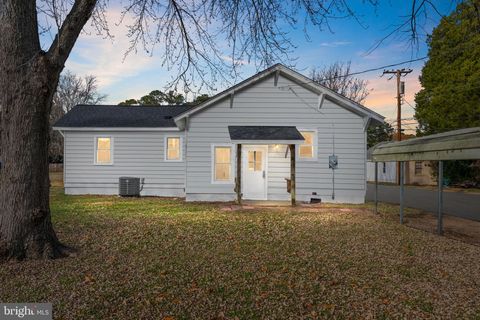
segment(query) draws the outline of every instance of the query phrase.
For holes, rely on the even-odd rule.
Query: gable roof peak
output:
[[[280,71],[283,76],[307,89],[334,101],[348,110],[368,119],[372,119],[379,123],[383,123],[383,116],[364,106],[316,82],[295,70],[280,63],[277,63],[263,70],[227,89],[217,94],[206,101],[189,110],[174,117],[176,123],[177,122],[184,118],[194,114],[221,100],[237,91],[261,81],[275,72]]]

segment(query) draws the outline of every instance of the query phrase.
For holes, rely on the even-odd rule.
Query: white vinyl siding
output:
[[[268,187],[267,193],[267,199],[272,200],[290,200],[290,195],[287,191],[287,183],[286,179],[290,179],[290,154],[286,152],[288,149],[288,145],[270,145],[268,149],[268,173],[267,177],[268,179],[267,183]]]
[[[365,193],[365,168],[366,154],[364,124],[363,118],[327,99],[326,98],[320,110],[316,108],[318,104],[318,95],[302,87],[281,75],[278,80],[278,86],[274,87],[274,79],[273,75],[257,83],[234,94],[232,107],[229,98],[222,100],[208,108],[191,116],[189,120],[187,167],[187,200],[235,200],[234,184],[228,186],[212,183],[211,172],[211,144],[221,144],[230,143],[228,125],[264,125],[295,126],[300,129],[315,130],[317,142],[313,161],[297,161],[296,171],[297,183],[297,199],[308,201],[315,192],[323,201],[348,202],[363,202]],[[268,181],[268,199],[289,199],[289,195],[286,191],[285,177],[289,177],[289,156],[285,157],[285,147],[279,147],[275,152],[273,144],[269,149],[268,160],[269,164]],[[328,166],[328,156],[333,154],[334,144],[335,140],[335,153],[338,157],[339,164],[335,174],[335,200],[331,200],[332,190],[332,171]],[[235,160],[232,168],[235,179]]]
[[[118,194],[118,178],[124,176],[145,178],[145,184],[141,195],[170,196],[184,196],[185,172],[185,161],[164,161],[165,147],[165,136],[179,136],[183,139],[183,133],[179,132],[143,131],[134,132],[130,131],[112,131],[104,134],[112,138],[114,149],[114,160],[112,165],[104,166],[96,166],[92,161],[95,157],[94,138],[99,133],[94,131],[65,131],[65,158],[64,162],[65,168],[65,193],[70,194]],[[184,155],[184,142],[181,151]]]

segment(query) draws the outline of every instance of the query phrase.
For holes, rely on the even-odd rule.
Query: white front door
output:
[[[244,146],[242,151],[242,170],[243,172],[242,191],[244,199],[259,200],[267,200],[267,160],[268,146]]]

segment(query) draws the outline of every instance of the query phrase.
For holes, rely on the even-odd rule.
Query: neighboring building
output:
[[[436,185],[437,183],[435,178],[432,173],[431,167],[429,161],[407,161],[405,168],[405,184],[418,185]],[[378,181],[386,183],[396,183],[397,171],[397,166],[396,162],[378,162]],[[373,161],[367,160],[367,182],[375,182],[375,164]],[[370,153],[369,149],[368,153]]]
[[[396,162],[378,162],[378,181],[388,183],[396,183]],[[367,182],[375,182],[375,163],[371,161],[367,161]]]
[[[241,144],[241,189],[244,199],[271,200],[289,200],[287,181],[290,177],[290,165],[295,164],[296,198],[300,201],[309,201],[312,197],[327,202],[364,203],[366,188],[366,130],[368,125],[383,122],[382,116],[318,84],[283,65],[275,65],[228,89],[195,107],[181,106],[77,106],[53,126],[64,134],[64,184],[66,194],[118,194],[118,177],[127,176],[145,178],[142,195],[186,197],[186,201],[230,201],[235,199],[236,163],[236,148]],[[295,161],[291,162],[288,145],[296,145]],[[333,154],[338,158],[336,170],[330,169],[329,164],[335,166]]]
[[[430,161],[410,161],[406,163],[406,184],[419,185],[436,185],[437,183],[435,176],[432,174],[432,170],[430,165]]]

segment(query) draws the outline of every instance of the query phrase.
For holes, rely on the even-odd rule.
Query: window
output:
[[[262,171],[262,151],[248,151],[248,170],[253,171]]]
[[[95,164],[103,165],[107,164],[111,164],[113,163],[112,158],[112,138],[110,137],[96,137],[95,140]]]
[[[166,148],[165,155],[165,160],[170,161],[181,161],[181,138],[179,137],[166,137],[166,141],[165,144]]]
[[[423,162],[421,161],[416,161],[415,164],[415,175],[421,175],[422,173],[423,166]]]
[[[213,182],[226,183],[231,182],[232,178],[232,148],[229,146],[213,146]]]
[[[299,146],[299,158],[304,159],[311,159],[315,158],[315,132],[313,131],[302,131],[300,132],[304,138],[304,142]]]
[[[385,175],[386,172],[386,162],[383,162],[383,166],[382,171]]]

